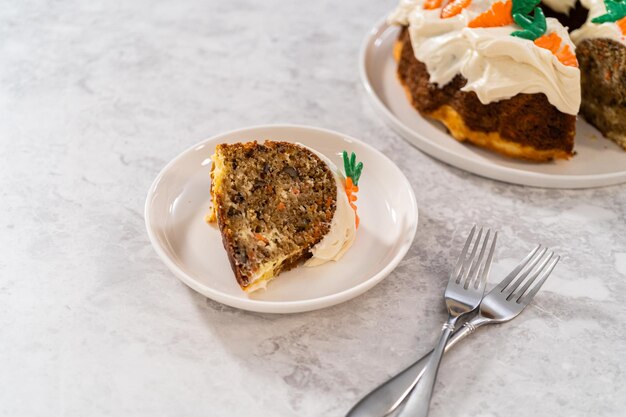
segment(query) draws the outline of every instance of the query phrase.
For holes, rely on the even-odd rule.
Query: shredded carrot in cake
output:
[[[534,42],[537,46],[550,51],[554,54],[561,63],[567,66],[578,67],[578,63],[575,55],[567,43],[561,50],[562,40],[556,32],[551,33],[537,38]]]
[[[622,35],[626,36],[626,17],[624,17],[621,19],[616,21],[616,23],[622,34]]]
[[[443,0],[425,0],[423,4],[423,9],[430,10],[436,9],[441,7],[442,1]]]
[[[266,237],[259,233],[255,233],[254,235],[256,239],[266,244],[270,243]]]
[[[463,9],[467,7],[471,4],[471,0],[452,0],[442,9],[441,14],[441,18],[449,18],[458,15]]]
[[[357,199],[356,193],[359,191],[358,186],[354,185],[351,177],[347,177],[346,180],[345,190],[351,207],[355,213],[355,223],[357,228],[358,228],[360,220],[357,213],[357,208],[354,203]]]
[[[472,28],[485,27],[494,27],[505,26],[514,23],[511,12],[512,10],[512,1],[509,0],[505,2],[499,2],[493,3],[490,9],[482,13],[468,23],[468,27]]]

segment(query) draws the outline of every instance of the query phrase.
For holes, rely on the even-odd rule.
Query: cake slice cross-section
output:
[[[212,206],[206,221],[218,223],[224,247],[238,283],[244,291],[249,292],[262,288],[282,271],[288,270],[308,260],[314,265],[337,259],[348,249],[354,239],[356,228],[356,216],[344,188],[345,181],[334,165],[322,155],[304,146],[288,142],[267,141],[261,143],[253,142],[218,145],[212,158],[211,183]]]

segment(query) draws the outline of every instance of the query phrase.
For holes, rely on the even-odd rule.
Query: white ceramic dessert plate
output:
[[[383,18],[368,34],[362,46],[359,65],[361,79],[377,113],[398,133],[415,146],[424,152],[442,161],[472,173],[498,180],[517,184],[551,188],[584,188],[611,185],[626,182],[626,152],[614,143],[602,137],[602,134],[579,117],[575,142],[576,155],[568,161],[558,161],[539,164],[510,159],[486,150],[454,140],[440,123],[423,118],[411,105],[396,75],[396,63],[392,56],[393,45],[398,36],[400,27],[387,25]]]
[[[388,275],[404,257],[415,236],[418,218],[417,205],[413,191],[407,179],[394,163],[381,153],[363,142],[333,131],[310,127],[286,125],[252,127],[224,133],[206,140],[187,150],[170,162],[157,177],[149,191],[145,207],[145,218],[148,235],[158,255],[175,275],[194,290],[218,302],[246,310],[271,313],[291,313],[319,309],[346,301],[367,291]],[[299,267],[281,274],[264,289],[248,295],[239,288],[232,271],[217,226],[207,224],[204,219],[210,205],[210,181],[211,157],[217,144],[247,141],[277,140],[301,143],[325,155],[339,167],[343,167],[341,151],[355,152],[358,159],[364,163],[364,170],[359,182],[358,211],[361,220],[354,244],[340,260],[316,267]]]

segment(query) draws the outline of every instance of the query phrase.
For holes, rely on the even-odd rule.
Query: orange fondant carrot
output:
[[[570,50],[572,49],[568,46],[570,45],[565,45],[563,49],[556,54],[555,54],[559,61],[563,64],[567,66],[578,67],[578,63],[575,54]]]
[[[358,192],[358,186],[354,185],[351,177],[347,177],[346,180],[345,190],[351,207],[355,213],[355,222],[357,229],[359,225],[359,218],[357,212],[357,208],[354,203],[357,199],[356,193]]]
[[[423,4],[423,9],[430,10],[436,9],[441,7],[442,1],[443,0],[425,0]]]
[[[358,192],[358,186],[354,185],[354,184],[351,177],[347,177],[346,180],[346,184],[345,189],[350,201],[354,201],[356,200],[356,196],[352,195]],[[351,199],[351,195],[355,199],[353,200]]]
[[[540,47],[546,49],[550,51],[556,55],[560,47],[562,40],[555,31],[550,33],[551,34],[546,34],[534,40],[535,44]]]
[[[622,34],[622,35],[626,36],[626,17],[624,17],[621,19],[616,21],[616,23]]]
[[[441,14],[441,18],[449,18],[459,14],[463,9],[467,7],[471,4],[471,0],[452,0],[442,9]]]
[[[514,23],[511,12],[512,8],[512,1],[509,0],[505,2],[499,2],[493,3],[490,9],[482,13],[468,23],[468,27],[472,28],[483,27],[494,27],[505,26]]]
[[[555,31],[535,39],[534,43],[538,46],[552,52],[562,64],[569,66],[578,67],[578,63],[576,58],[569,45],[565,45],[561,50],[562,40]]]

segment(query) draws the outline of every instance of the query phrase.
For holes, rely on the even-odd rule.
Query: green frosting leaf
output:
[[[510,35],[533,41],[544,34],[546,33],[547,27],[545,16],[541,8],[535,7],[533,17],[519,13],[513,13],[512,15],[515,22],[524,29],[520,31],[515,31]]]
[[[356,186],[358,186],[358,183],[364,164],[361,162],[356,163],[356,156],[354,152],[351,153],[350,157],[348,157],[348,153],[345,151],[343,151],[343,158],[344,168],[346,175],[346,177],[350,177],[352,179],[352,183]]]
[[[626,17],[626,0],[605,0],[604,2],[607,12],[607,13],[600,16],[596,17],[591,20],[592,22],[597,24],[609,22],[615,22],[625,17]]]
[[[512,15],[518,14],[529,15],[542,0],[512,0]]]

